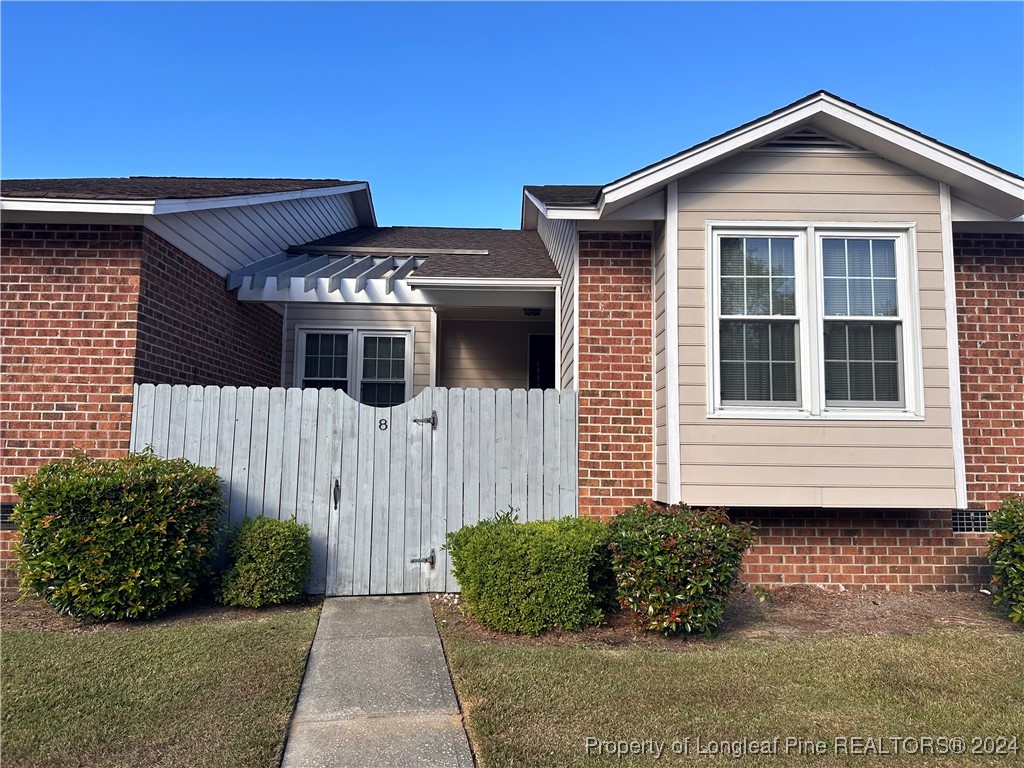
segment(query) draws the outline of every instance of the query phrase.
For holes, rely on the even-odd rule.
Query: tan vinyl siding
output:
[[[442,319],[439,324],[438,335],[440,349],[438,386],[455,387],[528,388],[528,354],[530,334],[552,334],[554,330],[550,322],[519,322],[476,320],[454,320]]]
[[[665,228],[662,223],[657,223],[653,235],[654,283],[654,381],[655,489],[655,498],[663,501],[669,497],[667,461],[667,426],[666,323],[666,245]]]
[[[750,153],[738,155],[680,182],[679,257],[680,404],[683,500],[695,504],[850,507],[953,507],[955,503],[952,436],[945,326],[945,308],[938,184],[872,155],[848,153]],[[709,419],[706,360],[706,293],[711,289],[705,274],[706,222],[711,221],[915,222],[918,269],[925,417],[924,421],[801,419]]]
[[[559,362],[560,384],[561,388],[571,388],[575,386],[575,316],[576,274],[578,262],[578,241],[576,223],[570,220],[557,220],[551,221],[540,215],[538,223],[538,232],[562,278],[561,295],[561,327],[559,331],[561,347],[561,358]]]
[[[430,385],[431,336],[430,331],[432,310],[428,307],[414,307],[363,305],[348,306],[305,304],[292,304],[288,306],[284,340],[283,371],[282,385],[287,386],[297,386],[295,375],[295,348],[297,327],[313,328],[401,330],[413,332],[413,396]]]
[[[211,209],[145,217],[145,226],[217,273],[223,275],[280,252],[293,245],[297,245],[357,226],[357,218],[349,193],[287,200],[257,205]]]

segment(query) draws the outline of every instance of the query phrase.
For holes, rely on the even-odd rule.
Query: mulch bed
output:
[[[81,632],[113,632],[130,631],[148,628],[218,621],[246,619],[256,616],[264,617],[271,613],[301,610],[321,602],[322,596],[307,596],[301,603],[265,608],[257,610],[224,606],[216,603],[209,597],[203,597],[189,604],[181,606],[155,619],[100,622],[86,622],[57,612],[41,599],[30,599],[18,600],[16,596],[6,595],[0,599],[0,632],[16,630],[33,630],[74,633]]]
[[[827,633],[854,636],[883,636],[929,634],[953,631],[968,631],[990,634],[1024,631],[1024,626],[1013,624],[993,608],[991,597],[977,592],[854,592],[838,593],[811,586],[773,588],[767,600],[761,602],[754,591],[741,588],[734,591],[723,622],[715,634],[714,643],[729,638],[768,642]],[[694,649],[713,641],[703,637],[667,637],[637,628],[628,612],[610,613],[602,625],[577,632],[548,632],[536,637],[509,634],[485,629],[463,612],[457,595],[434,595],[432,601],[436,620],[445,634],[479,641],[535,646],[572,646],[682,651]]]

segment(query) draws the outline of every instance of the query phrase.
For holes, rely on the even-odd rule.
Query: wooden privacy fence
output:
[[[225,522],[234,527],[246,516],[292,517],[310,527],[314,558],[307,590],[330,595],[381,594],[458,590],[443,546],[446,533],[514,507],[521,520],[542,520],[577,514],[577,415],[575,391],[427,388],[404,404],[390,408],[364,406],[335,390],[165,385],[135,385],[131,440],[133,452],[151,446],[160,457],[181,457],[218,470],[227,507]]]

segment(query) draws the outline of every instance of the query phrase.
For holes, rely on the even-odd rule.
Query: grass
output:
[[[318,608],[303,608],[198,622],[142,625],[121,631],[65,632],[26,630],[4,631],[2,639],[2,760],[5,768],[19,766],[231,766],[278,766],[287,727],[318,618]]]
[[[723,765],[784,765],[802,761],[814,766],[949,765],[965,763],[963,756],[836,756],[836,735],[888,738],[895,736],[964,736],[1018,736],[1018,755],[983,758],[971,764],[1007,766],[1024,762],[1024,650],[1019,633],[986,635],[971,633],[876,637],[813,636],[767,643],[745,639],[703,643],[682,652],[533,646],[457,636],[442,629],[449,661],[480,766]],[[671,755],[671,742],[691,738],[687,750],[696,749],[695,741],[768,740],[781,737],[777,755],[743,757]],[[603,740],[660,741],[666,744],[662,758],[586,754],[587,737]],[[827,742],[826,755],[808,757],[782,751],[787,737]]]

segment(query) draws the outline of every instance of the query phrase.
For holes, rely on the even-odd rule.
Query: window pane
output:
[[[743,238],[721,238],[721,271],[722,275],[729,275],[742,276],[744,273]]]
[[[319,337],[315,334],[307,334],[305,338],[305,349],[306,355],[314,355],[318,353],[319,349]]]
[[[872,240],[873,267],[873,275],[875,278],[884,277],[896,278],[895,257],[895,243],[891,240]]]
[[[378,407],[389,407],[400,404],[404,401],[405,389],[405,383],[388,383],[364,382],[361,387],[360,400],[363,404]]]
[[[854,401],[872,401],[874,398],[873,381],[873,365],[869,362],[852,362],[849,364],[850,374],[850,399]]]
[[[334,353],[334,334],[319,334],[320,342],[320,355],[326,357],[332,356]]]
[[[772,389],[773,399],[777,401],[796,401],[796,374],[795,365],[787,363],[773,363],[771,367],[772,377]]]
[[[722,321],[720,329],[720,345],[721,399],[726,402],[797,402],[796,322],[760,322]]]
[[[318,368],[318,357],[306,356],[304,364],[304,369],[303,373],[305,377],[314,377],[319,375]],[[307,349],[309,340],[307,336]]]
[[[745,238],[746,276],[767,276],[769,273],[769,242],[767,238]]]
[[[870,241],[862,239],[847,239],[847,261],[848,275],[851,277],[871,277],[871,258]]]
[[[826,400],[831,400],[844,401],[849,400],[848,375],[847,364],[844,362],[829,362],[827,361],[825,365],[825,388]]]
[[[892,324],[879,324],[873,326],[874,359],[881,361],[897,361],[896,325]]]
[[[741,401],[745,399],[744,366],[743,362],[728,362],[723,360],[720,367],[721,375],[721,397],[723,401]]]
[[[897,300],[896,281],[888,279],[874,280],[874,310],[873,314],[876,316],[895,316],[898,314],[897,307]]]
[[[898,364],[894,363],[877,363],[875,366],[875,400],[882,401],[896,402],[900,401],[899,390]]]
[[[825,314],[832,316],[843,316],[848,314],[847,295],[847,284],[844,279],[828,278],[824,278],[824,287]]]
[[[849,308],[848,315],[854,315],[869,316],[873,315],[872,283],[870,280],[852,279],[849,282]]]
[[[849,324],[847,328],[850,360],[872,360],[872,346],[871,339],[872,333],[870,325],[856,324]]]
[[[795,282],[793,278],[780,279],[774,277],[771,281],[772,291],[772,314],[790,316],[795,315]]]
[[[778,361],[796,362],[795,330],[795,324],[771,323],[771,360]]]
[[[772,238],[770,242],[771,256],[770,263],[772,275],[785,276],[791,277],[795,275],[794,258],[794,241],[790,238]]]
[[[841,239],[835,239],[827,238],[822,240],[823,260],[823,275],[829,276],[846,277],[845,248],[845,241]]]
[[[746,314],[751,315],[766,315],[770,314],[770,303],[769,278],[748,278],[746,282]]]
[[[761,360],[766,361],[770,359],[769,352],[769,324],[765,323],[747,323],[745,327],[745,358],[747,361],[756,360]]]
[[[897,323],[841,322],[826,322],[825,327],[825,356],[826,402],[855,402],[898,403],[901,399],[899,376],[900,368],[898,338],[899,328]]]
[[[742,278],[732,278],[722,277],[722,315],[740,315],[744,314],[745,305],[744,298],[744,282]]]
[[[847,347],[846,325],[841,323],[824,323],[825,360],[848,360]]]
[[[738,321],[722,321],[721,325],[720,340],[720,355],[722,360],[730,361],[743,360],[743,352],[744,348],[743,335],[743,323]]]

